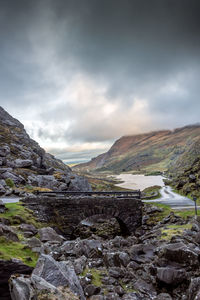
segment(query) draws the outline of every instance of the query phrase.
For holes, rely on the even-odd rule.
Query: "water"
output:
[[[121,174],[116,176],[114,176],[118,179],[123,181],[123,183],[117,184],[115,185],[123,188],[132,189],[138,189],[143,190],[148,187],[150,187],[156,185],[163,187],[164,186],[164,182],[163,181],[164,177],[159,175],[160,176],[151,176],[139,175],[125,174]]]
[[[176,209],[193,208],[194,206],[194,202],[190,199],[184,196],[182,196],[174,192],[170,186],[165,186],[163,181],[164,177],[162,176],[151,176],[139,175],[125,174],[121,174],[116,176],[117,179],[125,181],[123,183],[117,184],[117,186],[125,188],[136,189],[144,190],[145,188],[157,185],[161,186],[160,195],[161,193],[161,198],[153,200],[144,200],[144,202],[152,202],[165,204],[171,206],[171,207]]]

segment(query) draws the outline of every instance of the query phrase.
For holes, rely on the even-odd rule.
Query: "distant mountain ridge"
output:
[[[143,172],[175,170],[177,168],[181,169],[189,166],[192,162],[200,153],[200,124],[194,124],[171,130],[163,130],[129,136],[123,136],[115,142],[108,152],[102,154],[94,158],[87,163],[80,164],[74,167],[73,170],[86,171],[95,171],[124,172],[128,172],[132,171],[139,172]]]

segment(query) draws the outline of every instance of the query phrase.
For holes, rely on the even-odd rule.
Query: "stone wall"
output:
[[[66,198],[59,196],[55,197],[45,196],[39,196],[35,198],[33,197],[29,197],[24,200],[25,205],[34,211],[34,215],[37,216],[40,221],[49,223],[54,224],[60,228],[62,232],[65,236],[70,237],[77,225],[83,220],[91,216],[101,214],[105,215],[109,218],[114,216],[122,226],[126,226],[128,232],[132,233],[141,225],[142,219],[142,204],[141,200],[137,199],[127,198],[123,198],[118,199],[109,197],[80,197]]]

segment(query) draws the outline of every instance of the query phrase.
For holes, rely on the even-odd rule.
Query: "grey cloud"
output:
[[[43,127],[37,129],[39,138],[50,139],[55,143],[58,137],[71,143],[75,141],[101,142],[111,141],[120,135],[130,133],[131,129],[121,116],[128,113],[136,98],[147,100],[149,114],[153,116],[151,127],[147,121],[146,130],[162,127],[170,128],[199,121],[200,100],[199,102],[200,86],[199,87],[200,70],[200,2],[196,0],[100,0],[43,0],[17,1],[7,0],[0,2],[0,103],[12,113],[15,109],[15,104],[27,111],[31,107],[38,119],[43,120]],[[105,116],[99,117],[99,106],[75,107],[67,95],[59,104],[59,91],[65,88],[78,73],[93,80],[96,87],[105,86],[102,95],[110,103],[118,103],[119,109],[110,118]],[[170,82],[175,84],[180,73],[182,78],[177,84],[187,92],[182,94],[161,92],[164,86]],[[67,130],[60,127],[52,133],[48,127],[49,122],[56,125],[69,119],[69,126]],[[143,132],[145,129],[145,123],[140,125],[137,117],[136,122]],[[97,101],[94,95],[93,103]]]

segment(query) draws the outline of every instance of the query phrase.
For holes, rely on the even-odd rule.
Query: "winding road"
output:
[[[195,208],[194,207],[194,201],[184,196],[182,196],[172,191],[172,188],[169,186],[165,186],[160,189],[161,196],[162,197],[154,200],[143,200],[143,202],[149,202],[160,203],[165,204],[170,206],[174,209]]]

